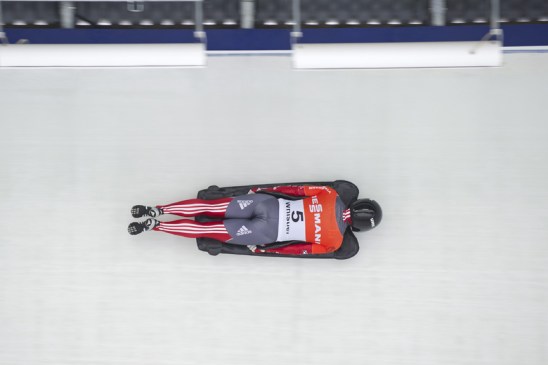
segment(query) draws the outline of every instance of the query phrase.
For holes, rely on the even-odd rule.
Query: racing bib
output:
[[[290,241],[292,240],[305,241],[306,237],[305,228],[303,200],[292,200],[278,199],[279,203],[279,220],[277,241]]]

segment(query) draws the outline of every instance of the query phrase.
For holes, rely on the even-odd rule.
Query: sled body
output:
[[[199,249],[213,255],[217,255],[220,253],[259,256],[288,257],[299,258],[318,258],[347,259],[352,257],[357,254],[360,246],[350,227],[345,231],[341,247],[336,251],[331,253],[321,254],[297,255],[288,255],[262,252],[258,251],[261,249],[285,246],[290,244],[301,243],[300,241],[282,242],[278,242],[261,245],[256,246],[256,250],[252,251],[249,246],[238,245],[227,243],[223,243],[217,240],[208,238],[197,238],[197,244]],[[266,184],[261,184],[244,186],[226,187],[210,186],[209,188],[199,191],[197,197],[198,199],[211,200],[248,194],[252,188],[265,188],[278,186],[299,185],[305,185],[328,186],[334,188],[341,198],[346,207],[356,200],[359,194],[358,187],[349,181],[339,180],[329,182],[318,182]],[[267,192],[269,194],[287,199],[301,199],[298,197],[288,196],[284,194]],[[214,220],[210,218],[202,216],[197,216],[196,221],[205,222]]]

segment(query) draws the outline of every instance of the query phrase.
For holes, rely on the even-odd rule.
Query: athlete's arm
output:
[[[297,243],[299,244],[294,244],[277,248],[265,249],[264,252],[281,254],[294,255],[304,255],[312,253],[312,244],[306,243]]]
[[[253,192],[262,191],[266,191],[277,192],[293,196],[313,196],[325,191],[330,192],[328,193],[334,192],[334,189],[326,186],[319,186],[297,185],[288,185],[286,186],[281,186],[262,188],[253,188],[252,190]]]
[[[306,243],[298,243],[278,248],[267,249],[263,251],[265,252],[290,255],[322,254],[333,252],[335,248],[331,247],[327,247],[322,245]]]

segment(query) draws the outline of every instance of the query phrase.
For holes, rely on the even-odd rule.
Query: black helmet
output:
[[[359,199],[350,205],[350,209],[352,222],[352,231],[366,231],[371,229],[377,226],[381,222],[382,218],[382,210],[380,206],[376,201],[368,199]]]

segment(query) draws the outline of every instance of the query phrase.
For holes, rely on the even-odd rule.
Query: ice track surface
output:
[[[544,365],[548,357],[548,54],[509,54],[502,69],[293,71],[288,56],[256,57],[211,57],[207,69],[0,69],[0,209],[0,365],[146,365],[217,364],[234,365],[323,364],[422,365]],[[206,186],[348,178],[361,188],[361,196],[377,199],[385,210],[384,220],[377,230],[359,236],[362,251],[349,261],[210,256],[197,250],[195,241],[154,232],[134,237],[127,234],[131,205],[167,203],[193,196]]]

